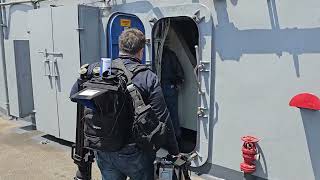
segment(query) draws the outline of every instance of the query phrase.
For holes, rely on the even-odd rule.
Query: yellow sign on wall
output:
[[[120,19],[120,26],[129,27],[131,27],[131,20],[129,19]]]

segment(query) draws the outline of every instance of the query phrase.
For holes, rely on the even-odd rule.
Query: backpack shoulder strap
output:
[[[128,69],[131,73],[132,71],[133,77],[139,73],[140,72],[142,72],[150,69],[145,65],[143,64],[133,64],[129,66]]]
[[[112,61],[112,68],[123,71],[125,75],[127,78],[127,89],[130,95],[133,100],[134,106],[134,110],[136,115],[139,115],[144,112],[151,107],[149,106],[151,105],[146,105],[144,102],[140,92],[139,91],[132,82],[132,78],[137,74],[148,69],[145,65],[135,64],[130,65],[128,68],[125,66],[123,62],[119,59]]]
[[[133,78],[140,72],[142,72],[150,69],[145,65],[141,64],[131,64],[126,67],[123,62],[122,62],[120,58],[117,59],[112,61],[112,65],[111,65],[113,69],[119,70],[123,72],[127,78],[128,80],[127,84],[130,85],[128,84],[132,83],[132,78]]]
[[[132,84],[133,73],[128,70],[125,66],[123,62],[122,63],[121,59],[118,58],[118,59],[113,60],[111,63],[111,67],[113,70],[122,71],[126,77],[127,79],[127,85]]]

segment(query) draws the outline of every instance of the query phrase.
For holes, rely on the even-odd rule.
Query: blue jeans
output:
[[[169,111],[176,137],[179,139],[181,136],[181,132],[179,119],[178,114],[178,92],[175,86],[170,84],[164,84],[166,85],[162,85],[162,89],[165,100],[166,103]]]
[[[126,180],[127,177],[130,177],[130,180],[154,180],[154,167],[153,163],[155,159],[155,152],[145,152],[141,150],[134,144],[129,144],[120,150],[116,152],[108,152],[96,151],[96,159],[97,163],[102,175],[102,180]]]

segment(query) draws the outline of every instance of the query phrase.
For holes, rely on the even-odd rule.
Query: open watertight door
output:
[[[210,116],[210,111],[215,112],[210,107],[215,108],[210,98],[213,91],[214,87],[211,87],[211,78],[214,72],[214,61],[212,40],[213,30],[213,20],[210,12],[206,7],[199,4],[189,4],[185,5],[171,6],[154,8],[148,13],[146,21],[149,25],[152,32],[146,32],[146,36],[151,36],[147,33],[151,33],[152,61],[153,69],[157,72],[159,67],[155,67],[160,58],[157,58],[159,51],[161,44],[167,41],[175,52],[185,72],[184,73],[189,82],[188,87],[188,95],[183,97],[183,99],[193,99],[190,101],[178,104],[184,106],[190,106],[185,108],[180,108],[180,116],[186,113],[195,112],[188,117],[192,122],[186,123],[184,124],[185,128],[194,130],[196,137],[196,142],[190,154],[196,155],[192,163],[192,167],[198,167],[206,163],[209,155],[209,145],[210,123],[213,117]],[[191,33],[186,33],[188,29],[195,29],[189,32]],[[189,63],[184,62],[186,58],[189,59]],[[146,29],[149,30],[149,26],[145,25]],[[191,36],[192,32],[198,35]],[[184,116],[183,118],[178,118],[182,119],[188,116]]]
[[[111,15],[107,28],[108,46],[108,57],[115,59],[118,55],[118,38],[122,31],[127,28],[134,27],[139,29],[144,32],[147,40],[145,51],[144,62],[148,65],[153,65],[155,60],[155,51],[156,47],[154,45],[156,41],[153,36],[158,24],[167,19],[174,19],[171,23],[180,22],[177,26],[182,28],[179,30],[172,33],[171,37],[178,39],[180,31],[184,37],[188,37],[184,42],[180,42],[180,45],[187,44],[186,46],[191,45],[189,35],[186,30],[189,28],[184,26],[187,24],[194,24],[194,29],[197,33],[194,46],[189,46],[190,51],[194,59],[188,67],[184,67],[185,73],[190,79],[194,79],[194,83],[189,84],[190,89],[189,90],[194,92],[193,98],[187,96],[191,94],[188,94],[182,98],[189,98],[188,102],[184,102],[183,104],[190,104],[190,106],[186,111],[184,108],[180,108],[181,112],[179,114],[194,112],[192,118],[192,122],[185,124],[186,129],[191,129],[195,134],[195,145],[190,153],[191,154],[197,154],[192,163],[192,167],[198,167],[206,163],[209,155],[209,139],[210,123],[214,117],[210,117],[210,112],[214,112],[214,107],[211,93],[215,87],[211,87],[212,75],[214,76],[214,70],[213,41],[212,37],[213,33],[213,22],[211,12],[204,6],[200,4],[187,4],[183,5],[159,7],[151,9],[147,14],[130,14],[117,12]],[[179,46],[176,46],[176,53],[179,57]],[[179,43],[174,45],[179,45]]]
[[[107,26],[108,46],[108,57],[112,59],[116,59],[118,57],[119,51],[119,46],[118,42],[120,34],[126,29],[129,28],[136,28],[145,33],[145,31],[144,26],[142,22],[136,15],[119,12],[115,12],[117,13],[112,14],[110,18]],[[143,63],[145,63],[145,53],[144,56],[142,60]]]

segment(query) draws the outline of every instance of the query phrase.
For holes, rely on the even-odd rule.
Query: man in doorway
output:
[[[177,139],[179,143],[181,139],[181,132],[179,120],[178,115],[178,93],[184,81],[184,73],[180,63],[179,60],[176,55],[166,44],[164,47],[162,56],[161,65],[161,85],[166,103],[168,107],[174,128]]]

